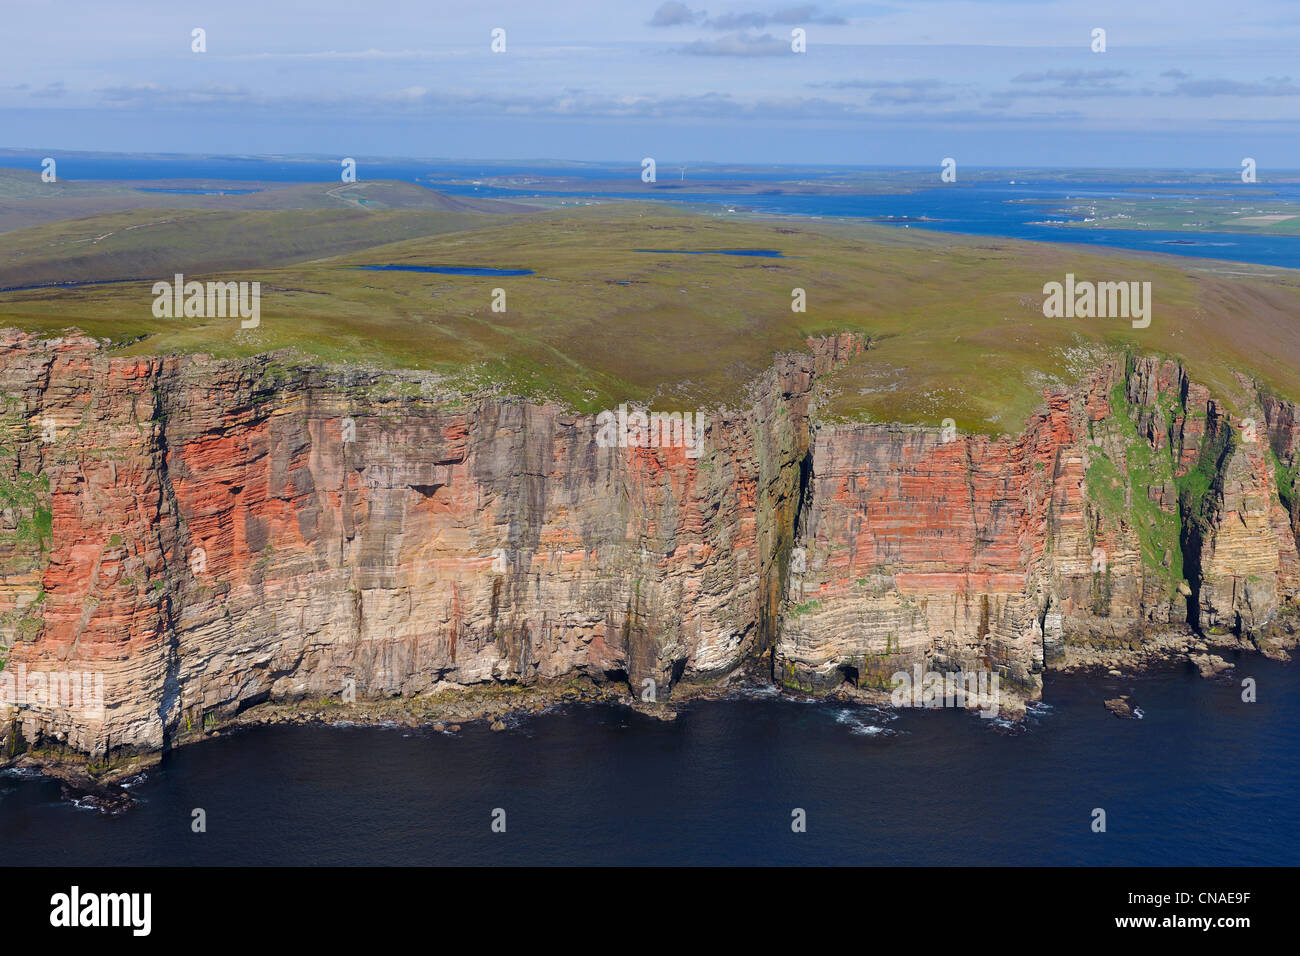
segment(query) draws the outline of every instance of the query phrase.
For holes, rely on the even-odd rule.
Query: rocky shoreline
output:
[[[175,747],[240,731],[273,726],[375,726],[427,730],[436,733],[459,734],[467,724],[487,724],[493,732],[508,732],[516,719],[542,714],[564,705],[616,705],[664,722],[675,721],[684,705],[747,693],[779,694],[786,697],[890,707],[890,693],[881,689],[845,687],[810,697],[740,672],[712,682],[683,683],[674,687],[672,700],[645,701],[632,694],[627,686],[581,678],[528,686],[506,684],[448,688],[426,695],[346,702],[333,698],[269,701],[251,707],[228,719],[177,736]],[[1204,680],[1230,676],[1239,666],[1220,655],[1231,654],[1246,660],[1256,654],[1281,663],[1292,660],[1288,651],[1300,645],[1300,636],[1290,624],[1253,640],[1227,635],[1198,635],[1189,631],[1145,635],[1137,650],[1124,646],[1068,646],[1065,657],[1047,666],[1047,670],[1063,675],[1130,677],[1181,663],[1196,669]],[[132,784],[160,763],[164,754],[143,754],[98,771],[79,754],[36,748],[23,753],[7,765],[61,780],[63,799],[108,813],[123,813],[135,803],[129,792]],[[1010,689],[1002,692],[998,716],[1018,722],[1035,699]],[[1132,719],[1141,711],[1128,696],[1106,700],[1105,707],[1118,717]]]
[[[1086,673],[1131,672],[1181,659],[1194,666],[1206,677],[1225,670],[1222,653],[1258,654],[1279,663],[1292,660],[1289,651],[1300,645],[1300,640],[1289,621],[1286,625],[1249,638],[1228,634],[1199,635],[1188,631],[1173,631],[1144,636],[1136,648],[1131,645],[1067,645],[1062,659],[1048,665],[1049,669],[1063,674]],[[1207,665],[1212,673],[1205,673]]]

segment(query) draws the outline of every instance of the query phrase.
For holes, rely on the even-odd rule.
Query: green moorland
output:
[[[281,350],[328,361],[435,370],[459,387],[493,383],[519,394],[551,398],[588,412],[633,399],[678,409],[742,403],[747,387],[781,351],[800,350],[806,336],[852,330],[872,337],[873,349],[835,374],[823,413],[835,418],[935,424],[950,416],[964,429],[992,433],[1017,432],[1049,383],[1076,381],[1105,352],[1126,348],[1181,357],[1231,408],[1238,400],[1234,370],[1249,371],[1281,394],[1300,398],[1300,272],[1008,240],[935,234],[855,223],[724,219],[629,204],[500,217],[460,229],[289,265],[246,268],[206,278],[261,281],[261,327],[242,331],[238,319],[155,319],[151,282],[0,293],[0,326],[52,332],[75,326],[132,354],[181,350],[229,357]],[[1042,316],[1043,285],[1068,273],[1095,281],[1150,281],[1154,302],[1150,328],[1136,329],[1123,319],[1049,319]],[[487,277],[359,270],[361,264],[443,265],[535,270],[534,276]],[[779,249],[784,258],[668,254],[637,249],[738,249]],[[303,229],[271,214],[249,221],[237,240],[252,245],[267,231]],[[33,249],[48,239],[49,225],[4,236],[6,249]],[[791,292],[806,290],[807,312],[791,312]],[[493,289],[506,290],[506,312],[492,311]]]
[[[377,180],[348,183],[296,183],[206,180],[108,181],[70,181],[42,182],[37,171],[0,168],[0,233],[67,219],[78,219],[147,208],[161,212],[204,210],[230,212],[257,210],[356,210],[375,211],[402,210],[518,214],[532,211],[531,205],[485,198],[452,196],[411,183]]]
[[[40,227],[0,234],[0,289],[41,284],[170,277],[176,271],[199,274],[230,270],[260,269],[362,249],[406,239],[468,229],[493,219],[488,215],[464,212],[371,210],[215,211],[189,209],[136,209],[81,218],[59,220]]]

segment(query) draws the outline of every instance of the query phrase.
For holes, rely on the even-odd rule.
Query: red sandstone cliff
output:
[[[808,414],[816,378],[862,347],[852,336],[813,342],[810,354],[779,357],[741,409],[709,409],[701,455],[676,447],[601,447],[595,417],[500,396],[450,394],[430,377],[188,357],[114,358],[84,337],[47,341],[7,332],[0,341],[0,384],[7,398],[0,472],[5,501],[0,539],[0,631],[8,676],[94,674],[103,684],[103,709],[70,705],[53,692],[9,704],[0,717],[4,761],[46,740],[108,767],[134,754],[156,754],[183,732],[270,698],[407,695],[492,682],[534,683],[580,675],[671,695],[673,684],[755,672],[795,687],[886,686],[889,674],[921,662],[934,669],[996,668],[1030,697],[1039,691],[1041,671],[1073,641],[1125,640],[1182,623],[1265,635],[1300,587],[1294,531],[1300,524],[1293,484],[1300,429],[1294,405],[1266,396],[1258,401],[1256,443],[1172,362],[1108,360],[1080,387],[1051,391],[1019,437],[995,439],[892,425],[815,425]]]
[[[1261,638],[1298,594],[1295,520],[1279,499],[1274,463],[1295,464],[1297,432],[1292,404],[1266,401],[1253,431],[1231,417],[1173,361],[1106,360],[1082,387],[1050,391],[1019,437],[995,440],[895,425],[836,425],[817,428],[813,446],[813,482],[796,545],[804,550],[804,572],[791,575],[786,615],[776,650],[777,675],[785,684],[815,691],[850,683],[886,689],[893,674],[919,664],[938,671],[992,668],[1033,697],[1041,687],[1041,670],[1072,643],[1138,645],[1144,635],[1189,622],[1204,632],[1226,631]]]

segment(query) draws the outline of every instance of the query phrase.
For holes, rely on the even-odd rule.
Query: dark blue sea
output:
[[[766,692],[689,704],[676,722],[663,723],[614,706],[569,706],[512,722],[506,733],[469,723],[458,735],[384,727],[278,727],[240,731],[182,748],[132,788],[139,805],[116,817],[64,802],[54,781],[0,775],[0,864],[84,865],[393,864],[959,864],[1295,865],[1300,862],[1300,669],[1246,656],[1232,678],[1206,682],[1181,665],[1138,679],[1048,677],[1044,704],[1019,729],[955,711],[894,711],[788,699]],[[1103,709],[1104,698],[1131,694],[1146,717],[1119,720]],[[1256,679],[1258,702],[1242,702],[1240,678]],[[193,809],[206,810],[207,833],[191,832]],[[1092,832],[1094,809],[1106,812],[1106,833]],[[806,812],[806,833],[791,831],[796,808]],[[505,812],[505,833],[491,831],[495,810]]]
[[[903,194],[811,196],[779,194],[738,195],[696,190],[688,179],[673,181],[677,166],[662,165],[655,201],[800,217],[894,219],[894,227],[1101,246],[1300,269],[1300,236],[1109,229],[1078,229],[1034,223],[1079,219],[1081,214],[1060,211],[1092,200],[1129,197],[1226,196],[1257,205],[1272,200],[1300,201],[1300,183],[1268,183],[1266,171],[1255,185],[1236,182],[1233,170],[1220,171],[1226,181],[1214,185],[1172,186],[1130,181],[1118,170],[1099,182],[1022,181],[1013,170],[1001,181],[962,181],[940,185],[936,163],[934,183]],[[510,199],[539,195],[524,182],[516,189],[473,184],[474,179],[561,176],[602,183],[602,191],[547,192],[543,195],[585,199],[647,199],[638,161],[626,164],[545,165],[390,160],[357,162],[359,178],[409,181],[455,195]],[[283,182],[322,182],[339,180],[339,160],[247,157],[96,157],[71,154],[58,159],[61,180],[110,180],[207,179]],[[770,167],[738,170],[700,166],[687,168],[688,177],[712,181],[774,182],[796,178],[810,180],[846,173],[847,168]],[[40,170],[41,152],[0,158],[0,165]],[[628,192],[604,191],[609,182],[629,181]]]

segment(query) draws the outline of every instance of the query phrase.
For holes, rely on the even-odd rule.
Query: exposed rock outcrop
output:
[[[1023,697],[1038,696],[1043,669],[1079,648],[1140,649],[1148,636],[1182,627],[1238,635],[1279,656],[1296,641],[1288,617],[1300,583],[1295,476],[1300,431],[1294,405],[1267,395],[1257,400],[1254,435],[1170,361],[1112,358],[1081,385],[1054,387],[1017,437],[961,436],[897,424],[815,424],[816,381],[865,348],[853,335],[811,341],[808,353],[777,356],[741,408],[706,408],[699,456],[679,445],[603,447],[596,416],[491,393],[463,395],[420,373],[385,373],[258,359],[113,355],[86,337],[45,340],[9,331],[0,338],[0,388],[6,397],[1,465],[0,634],[10,695],[0,720],[0,762],[81,760],[102,776],[118,775],[264,701],[409,697],[463,687],[536,686],[578,678],[618,686],[641,700],[669,700],[678,686],[750,675],[811,691],[886,691],[896,670],[994,670]]]
[[[1222,672],[1232,669],[1233,665],[1219,656],[1208,654],[1199,654],[1189,655],[1188,659],[1197,669],[1199,674],[1202,678],[1209,679],[1217,676]]]
[[[1139,653],[1146,638],[1185,624],[1211,633],[1263,635],[1297,596],[1296,536],[1276,487],[1271,460],[1296,460],[1292,405],[1272,403],[1279,453],[1271,449],[1262,425],[1241,427],[1174,362],[1120,357],[1104,362],[1082,387],[1051,390],[1020,436],[998,439],[889,424],[828,425],[815,430],[811,493],[799,537],[805,571],[792,577],[787,613],[777,650],[777,676],[785,684],[816,692],[848,684],[884,690],[901,670],[994,670],[1028,697],[1039,694],[1043,666],[1068,658],[1072,647]]]
[[[1107,699],[1104,703],[1105,709],[1118,718],[1123,719],[1142,719],[1142,711],[1129,696],[1122,696],[1117,698]]]

